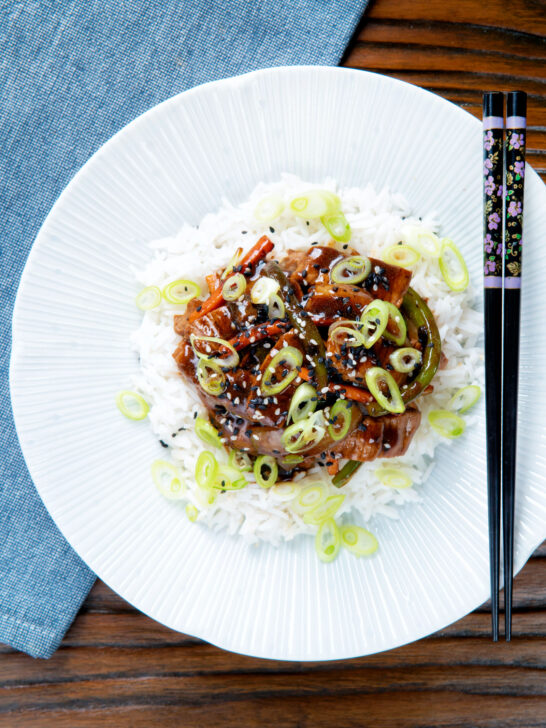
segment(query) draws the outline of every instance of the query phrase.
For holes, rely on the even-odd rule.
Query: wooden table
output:
[[[546,547],[544,543],[515,580],[514,642],[492,644],[489,637],[489,616],[486,606],[426,640],[370,657],[332,663],[299,664],[262,661],[228,653],[193,638],[172,632],[138,613],[98,581],[57,654],[50,661],[38,661],[0,646],[0,728],[79,728],[101,726],[141,728],[212,726],[216,727],[331,728],[356,727],[393,728],[457,726],[501,728],[505,726],[546,727]],[[344,65],[378,71],[430,89],[479,116],[482,89],[523,89],[529,93],[529,161],[546,177],[546,4],[537,0],[375,0],[345,56]]]

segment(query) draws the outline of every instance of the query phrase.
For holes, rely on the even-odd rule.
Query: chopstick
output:
[[[483,99],[484,207],[484,300],[487,457],[489,542],[492,629],[492,639],[498,642],[499,624],[499,551],[501,480],[501,455],[502,339],[502,292],[503,240],[502,235],[503,201],[502,189],[503,181],[504,99],[503,93],[485,93]]]
[[[503,544],[505,627],[505,640],[511,641],[514,522],[516,467],[520,314],[523,216],[526,130],[526,93],[519,91],[508,93],[505,152],[505,201],[504,206],[505,234],[504,244],[505,256],[503,298],[504,320],[503,369],[502,444],[503,451],[502,474]]]

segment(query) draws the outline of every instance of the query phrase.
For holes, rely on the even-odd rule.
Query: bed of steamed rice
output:
[[[385,248],[406,238],[409,230],[417,226],[449,237],[449,231],[442,230],[433,216],[420,218],[414,217],[404,198],[385,189],[378,192],[371,188],[338,188],[332,179],[320,185],[310,185],[291,175],[284,175],[279,183],[258,186],[247,201],[237,207],[225,202],[218,212],[206,216],[197,228],[186,224],[175,236],[151,242],[153,258],[145,269],[136,273],[139,284],[162,288],[170,281],[180,278],[195,280],[206,292],[205,275],[226,265],[240,245],[246,250],[265,232],[273,240],[278,258],[287,249],[307,249],[311,242],[329,243],[330,237],[319,221],[306,221],[293,217],[287,210],[269,226],[255,222],[253,212],[257,202],[266,195],[275,194],[287,202],[295,195],[313,187],[336,191],[352,230],[351,246],[363,254],[381,258]],[[158,457],[168,457],[184,471],[188,487],[187,500],[199,508],[198,521],[216,529],[223,529],[253,541],[261,539],[274,543],[313,531],[290,506],[299,486],[286,486],[262,489],[253,482],[252,474],[248,474],[249,485],[241,491],[221,493],[210,507],[205,506],[202,492],[194,482],[193,473],[198,454],[206,447],[194,432],[193,421],[197,413],[207,415],[194,389],[182,380],[172,356],[180,338],[173,331],[173,317],[182,308],[163,302],[160,307],[144,314],[141,326],[133,335],[133,343],[140,356],[141,371],[132,383],[150,404],[149,420],[155,435],[170,447],[168,451],[158,445]],[[472,307],[474,295],[471,287],[461,293],[453,293],[442,279],[437,260],[422,259],[413,268],[412,287],[427,299],[438,325],[449,366],[435,375],[433,394],[418,399],[423,421],[404,457],[364,463],[358,473],[341,491],[346,496],[338,516],[358,511],[362,520],[367,521],[373,516],[398,517],[399,506],[419,499],[419,484],[425,481],[433,465],[432,458],[437,444],[447,442],[428,425],[427,414],[430,410],[443,407],[458,388],[479,381],[482,370],[482,351],[476,344],[481,328],[481,317]],[[398,490],[382,485],[374,474],[379,466],[401,463],[413,479],[414,487]],[[329,478],[323,468],[305,479]],[[472,414],[466,416],[468,428],[472,426]]]

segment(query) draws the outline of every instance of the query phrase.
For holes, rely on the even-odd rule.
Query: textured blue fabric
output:
[[[171,96],[200,83],[270,66],[301,64],[338,64],[368,0],[241,0],[218,2],[207,0],[144,0],[140,2],[113,0],[28,0],[17,2],[0,1],[0,251],[2,263],[0,297],[0,573],[0,640],[40,658],[53,654],[95,578],[63,538],[48,515],[28,475],[13,426],[8,390],[10,324],[15,290],[32,241],[56,198],[81,166],[111,136],[143,111]]]

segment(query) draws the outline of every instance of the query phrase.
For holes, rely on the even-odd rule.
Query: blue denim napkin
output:
[[[112,135],[145,110],[171,96],[200,83],[269,66],[338,63],[365,8],[368,0],[240,0],[219,2],[207,0],[151,0],[119,2],[115,0],[30,0],[0,2],[0,249],[2,268],[0,283],[0,518],[0,640],[35,657],[48,657],[55,651],[95,578],[60,534],[44,507],[27,472],[13,425],[8,390],[9,332],[15,291],[31,244],[54,201],[78,169]]]

